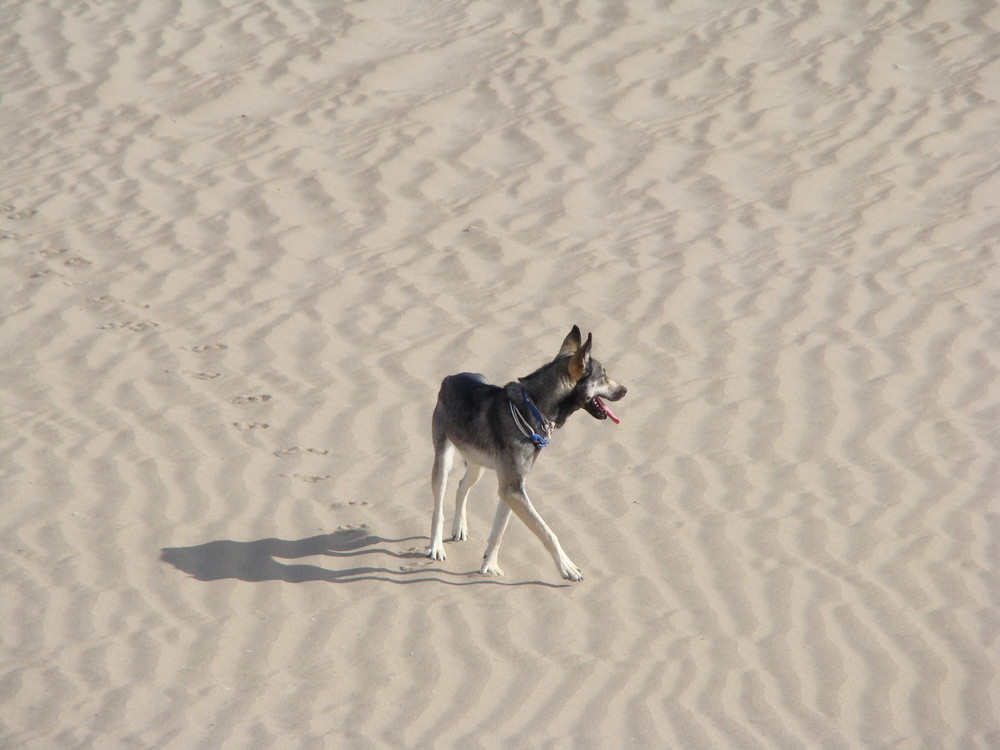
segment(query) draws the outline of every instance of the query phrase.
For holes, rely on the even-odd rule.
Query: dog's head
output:
[[[603,365],[591,355],[592,341],[592,334],[588,333],[585,343],[579,329],[575,324],[563,342],[556,359],[564,359],[569,380],[573,383],[573,390],[566,400],[571,408],[564,413],[568,414],[583,407],[595,419],[603,420],[609,418],[617,424],[619,420],[603,401],[618,401],[626,395],[627,387],[609,378]]]

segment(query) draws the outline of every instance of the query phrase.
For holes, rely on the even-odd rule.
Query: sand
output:
[[[0,7],[0,414],[0,748],[831,748],[1000,748],[1000,517],[1000,302],[1000,10],[986,1],[819,3],[682,0],[656,3],[330,2],[74,2],[9,0]],[[533,500],[587,578],[569,585],[525,526],[514,521],[499,556],[506,578],[477,575],[497,496],[491,474],[472,493],[469,542],[448,544],[445,563],[423,558],[431,523],[429,418],[442,376],[473,369],[502,384],[548,361],[573,323],[594,334],[595,353],[630,392],[616,407],[621,426],[576,414],[541,456],[528,482]]]

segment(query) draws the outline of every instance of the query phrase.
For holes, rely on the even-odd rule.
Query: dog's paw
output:
[[[506,576],[505,572],[495,563],[490,563],[484,560],[480,573],[482,575]]]
[[[426,554],[427,557],[433,560],[445,561],[446,555],[443,546],[439,543],[431,547]]]
[[[560,565],[560,573],[563,578],[572,581],[579,581],[583,580],[583,575],[581,570],[569,560],[568,560]]]
[[[457,526],[453,528],[452,537],[452,541],[466,541],[468,538],[468,531],[467,527],[463,525],[464,526]]]

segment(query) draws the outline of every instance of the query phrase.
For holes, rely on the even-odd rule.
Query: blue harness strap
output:
[[[531,413],[540,424],[545,425],[549,423],[541,414],[530,399],[524,387],[522,385],[522,396]]]
[[[512,402],[509,401],[512,415],[520,431],[534,444],[536,448],[540,449],[550,444],[550,439],[535,432],[523,417],[515,408]],[[522,394],[524,401],[533,417],[545,428],[549,423],[541,414],[531,401],[524,387],[522,385]]]
[[[536,433],[532,432],[528,436],[529,438],[538,449],[548,446],[550,443],[549,439]]]

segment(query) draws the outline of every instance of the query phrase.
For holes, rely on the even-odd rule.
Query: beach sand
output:
[[[1000,748],[1000,379],[1000,168],[1000,10],[986,2],[759,3],[743,0],[605,3],[381,2],[76,2],[9,0],[0,9],[0,352],[0,748],[385,748],[982,749]],[[492,473],[472,492],[469,542],[448,544],[444,563],[423,557],[431,524],[429,418],[442,376],[471,369],[502,385],[550,360],[573,323],[594,334],[595,354],[630,392],[616,407],[621,426],[576,414],[541,456],[528,482],[533,500],[587,579],[568,585],[525,525],[513,521],[500,553],[504,579],[477,575],[497,496]]]

